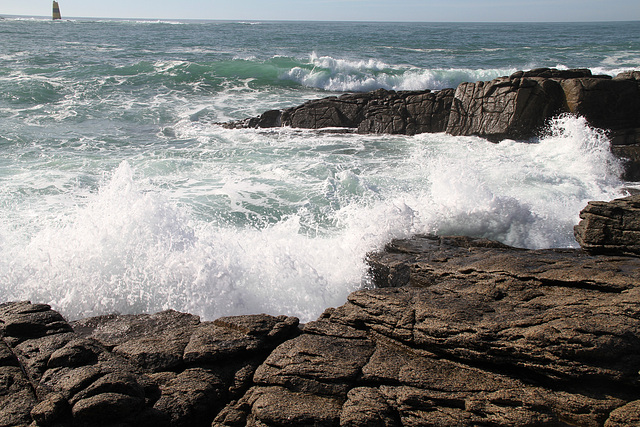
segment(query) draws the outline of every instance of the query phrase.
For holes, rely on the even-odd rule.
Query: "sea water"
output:
[[[572,233],[581,209],[591,200],[609,200],[626,194],[619,162],[610,155],[607,133],[590,127],[581,117],[558,116],[537,139],[492,143],[480,138],[430,134],[403,136],[332,133],[294,129],[227,130],[217,124],[339,93],[387,88],[396,90],[443,89],[467,81],[486,80],[535,67],[582,68],[609,75],[640,68],[640,23],[502,24],[232,22],[101,20],[80,19],[54,22],[47,19],[6,17],[0,24],[0,301],[27,299],[50,304],[70,319],[109,313],[136,313],[175,309],[214,319],[223,315],[261,313],[296,315],[304,322],[316,318],[326,307],[342,305],[350,292],[369,285],[366,253],[382,249],[390,240],[420,233],[455,234],[483,237],[526,248],[577,247]]]

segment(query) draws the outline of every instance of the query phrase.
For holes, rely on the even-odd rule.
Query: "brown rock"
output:
[[[604,425],[606,427],[618,427],[635,426],[640,425],[640,401],[636,400],[625,405],[611,412],[610,417],[606,421]]]
[[[576,239],[583,249],[591,253],[604,254],[617,254],[640,255],[640,194],[607,202],[590,202],[580,213],[581,222],[573,228]]]
[[[5,426],[17,426],[28,425],[31,421],[30,411],[37,402],[36,398],[30,383],[19,367],[13,366],[0,366],[0,425]]]
[[[210,370],[199,368],[191,368],[180,373],[169,377],[167,381],[159,385],[162,395],[154,405],[154,409],[170,416],[172,426],[196,426],[209,424],[223,405],[222,401],[224,382],[220,377]]]
[[[571,113],[585,117],[590,124],[595,127],[612,130],[636,128],[640,126],[640,88],[635,80],[617,78],[613,79],[598,77],[566,79],[561,82],[564,92],[568,109]]]
[[[48,426],[52,425],[61,418],[69,418],[67,413],[70,409],[67,400],[60,393],[52,393],[31,409],[31,416],[38,426]]]
[[[95,425],[106,425],[114,423],[127,417],[139,410],[144,402],[141,399],[127,395],[110,392],[100,394],[79,400],[72,408],[72,414],[75,424],[88,426]]]
[[[21,340],[29,338],[34,338],[72,331],[70,326],[59,313],[53,311],[49,305],[43,304],[32,304],[29,302],[17,302],[0,304],[0,318],[4,320],[0,324],[0,334],[1,334],[14,345]]]
[[[499,141],[506,138],[526,139],[536,135],[552,117],[563,111],[563,94],[561,85],[554,80],[537,77],[527,78],[510,78],[504,77],[487,82],[461,83],[456,90],[446,131],[453,135],[476,135]]]

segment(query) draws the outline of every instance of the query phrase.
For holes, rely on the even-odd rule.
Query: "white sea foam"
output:
[[[513,73],[517,69],[428,69],[403,65],[390,65],[378,60],[352,60],[338,59],[327,56],[319,56],[313,52],[309,59],[312,68],[299,66],[283,72],[281,78],[295,81],[304,86],[339,92],[350,91],[368,91],[382,88],[394,90],[416,90],[452,88],[465,81],[490,80],[497,77]]]
[[[34,215],[29,201],[12,203],[11,225],[1,228],[0,249],[5,256],[0,263],[1,291],[6,299],[29,299],[48,302],[71,318],[114,312],[128,313],[151,312],[169,308],[188,311],[210,319],[223,315],[261,312],[296,315],[304,321],[316,318],[325,307],[343,304],[349,292],[361,286],[366,275],[365,255],[396,237],[407,237],[415,233],[462,234],[481,236],[524,247],[576,246],[571,234],[579,212],[590,199],[606,200],[620,195],[619,166],[607,149],[608,141],[602,132],[589,128],[583,120],[565,116],[553,122],[548,135],[536,143],[503,142],[497,145],[475,137],[456,137],[440,134],[410,137],[341,135],[327,137],[314,132],[283,129],[268,132],[228,131],[199,121],[183,123],[185,128],[193,124],[202,135],[196,145],[163,150],[162,157],[133,155],[105,178],[98,191],[63,203],[64,190],[55,196],[54,215]]]
[[[392,26],[372,39],[328,44],[314,36],[325,24],[213,25],[154,26],[154,31],[140,31],[144,25],[114,21],[59,25],[48,22],[5,22],[1,25],[23,29],[5,32],[0,81],[4,91],[0,99],[0,254],[0,294],[2,301],[21,299],[50,303],[69,318],[114,312],[137,313],[173,308],[212,319],[226,314],[263,313],[299,315],[303,321],[314,319],[327,307],[341,305],[350,291],[366,283],[365,255],[394,238],[420,233],[469,234],[529,248],[576,246],[571,229],[587,201],[620,196],[619,166],[611,156],[605,134],[588,127],[583,120],[564,116],[553,123],[547,136],[532,144],[509,141],[493,144],[479,138],[439,134],[414,136],[338,134],[289,129],[225,130],[214,123],[253,116],[274,108],[283,108],[328,95],[326,90],[437,89],[508,74],[528,60],[531,68],[559,63],[561,68],[576,67],[567,58],[608,73],[638,63],[632,57],[617,56],[628,48],[581,52],[581,41],[571,50],[528,48],[523,60],[519,43],[499,31],[481,35],[471,52],[461,53],[453,43],[434,43],[433,31],[423,27],[409,49],[377,46],[404,46],[407,39]],[[55,25],[58,40],[76,40],[56,52],[39,47]],[[353,34],[351,24],[331,24],[336,34]],[[505,53],[478,53],[481,47],[506,46]],[[325,53],[298,59],[312,45]],[[78,24],[92,30],[78,33]],[[564,24],[556,30],[572,33]],[[282,33],[291,34],[283,46]]]

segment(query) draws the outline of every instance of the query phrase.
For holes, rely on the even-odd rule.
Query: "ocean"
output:
[[[607,134],[576,117],[558,117],[538,139],[492,143],[477,137],[455,137],[444,134],[405,136],[330,133],[298,129],[226,130],[218,124],[340,93],[384,88],[398,90],[443,89],[467,81],[486,80],[535,67],[588,68],[595,74],[612,74],[640,68],[640,22],[471,24],[455,23],[277,22],[157,21],[74,19],[54,22],[49,19],[5,17],[0,23],[0,301],[28,300],[50,304],[69,319],[112,313],[141,313],[172,309],[190,312],[208,320],[227,315],[258,313],[295,315],[305,322],[317,318],[326,308],[342,305],[350,292],[370,285],[365,257],[391,240],[419,233],[458,234],[488,238],[524,248],[577,247],[572,233],[580,211],[589,200],[607,200],[626,195],[626,189],[639,184],[621,181],[619,162],[610,155]]]

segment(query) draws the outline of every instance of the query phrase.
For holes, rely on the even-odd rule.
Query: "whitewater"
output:
[[[581,117],[557,117],[537,139],[492,143],[480,138],[432,134],[411,136],[350,134],[292,129],[228,130],[218,124],[340,93],[382,88],[397,90],[440,89],[538,67],[589,68],[595,73],[612,75],[640,67],[639,23],[521,24],[336,23],[96,20],[82,19],[55,22],[39,18],[6,17],[0,21],[0,293],[0,301],[19,300],[48,303],[70,319],[110,313],[139,313],[173,309],[193,313],[209,320],[226,315],[257,313],[296,315],[303,321],[313,320],[328,307],[342,305],[351,291],[370,285],[366,257],[392,240],[419,233],[458,234],[488,238],[524,248],[577,247],[572,231],[586,202],[620,197],[639,184],[621,181],[621,163],[610,154],[607,132],[590,127]]]

